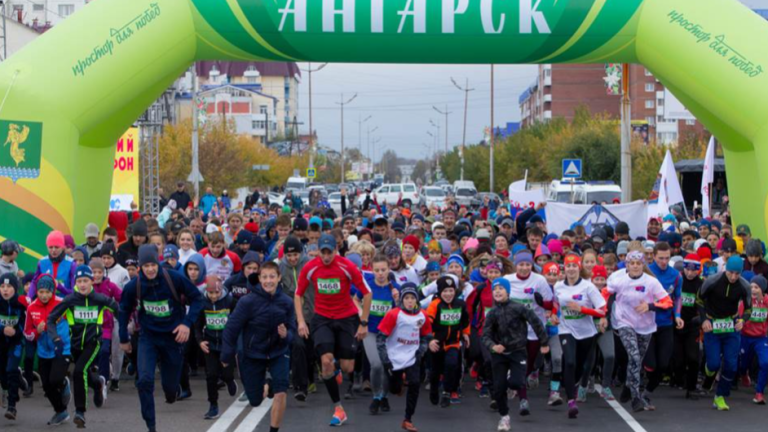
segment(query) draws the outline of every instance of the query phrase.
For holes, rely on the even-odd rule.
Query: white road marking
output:
[[[625,410],[620,403],[616,400],[612,401],[606,401],[628,425],[634,432],[647,432],[632,416],[629,412]],[[595,388],[599,393],[602,389],[602,386],[596,384]]]
[[[253,432],[261,421],[270,411],[273,401],[272,399],[264,399],[261,405],[252,409],[245,419],[240,424],[234,432]]]
[[[208,430],[207,432],[226,432],[232,424],[249,405],[248,402],[243,402],[235,401],[217,420]]]

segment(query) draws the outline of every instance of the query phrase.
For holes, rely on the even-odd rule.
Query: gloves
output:
[[[59,338],[54,341],[54,352],[57,358],[63,356],[64,348],[64,342]]]

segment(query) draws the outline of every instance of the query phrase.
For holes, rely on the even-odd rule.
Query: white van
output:
[[[547,196],[548,201],[552,202],[571,203],[571,194],[573,191],[573,202],[577,204],[590,204],[596,202],[599,204],[605,203],[612,204],[617,198],[620,202],[622,193],[620,186],[611,181],[594,181],[588,182],[577,180],[562,179],[552,181],[549,186]]]
[[[308,184],[308,179],[303,177],[290,177],[287,181],[285,188],[286,190],[290,189],[297,190],[303,190],[307,188]]]

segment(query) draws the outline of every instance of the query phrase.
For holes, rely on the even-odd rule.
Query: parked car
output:
[[[469,187],[462,186],[455,189],[455,193],[454,195],[456,203],[461,206],[471,207],[477,205],[476,199],[477,197],[477,190]]]
[[[430,208],[434,205],[441,209],[445,206],[445,201],[447,197],[445,192],[441,187],[430,186],[421,188],[419,205],[425,205]]]
[[[398,184],[384,184],[373,192],[372,195],[375,194],[380,204],[385,203],[393,204],[397,203],[401,193],[402,195],[402,205],[414,205],[419,203],[419,194],[416,185],[413,183],[400,183]],[[362,206],[365,199],[365,194],[361,194],[358,198],[357,203],[358,206]]]
[[[327,200],[331,207],[337,215],[341,215],[342,214],[341,205],[341,193],[339,192],[332,192],[334,193],[330,193]]]

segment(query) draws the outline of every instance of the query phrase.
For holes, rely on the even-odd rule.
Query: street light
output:
[[[476,90],[469,88],[468,79],[467,77],[465,87],[462,88],[452,77],[451,80],[455,87],[465,93],[464,121],[464,127],[462,144],[461,151],[461,173],[460,178],[463,182],[464,178],[464,163],[465,159],[464,155],[466,140],[467,115],[468,107],[468,95],[470,91]]]
[[[317,69],[312,69],[310,61],[307,69],[301,69],[309,74],[309,143],[310,158],[309,167],[314,169],[314,158],[315,154],[314,141],[313,120],[312,97],[312,74],[321,70],[326,67],[329,63],[324,63],[316,68]]]
[[[341,106],[341,168],[341,183],[344,183],[345,179],[345,172],[344,149],[344,106],[352,102],[357,96],[357,92],[348,100],[344,101],[344,96],[342,92],[341,97],[341,102],[335,103]]]
[[[447,106],[446,104],[445,111],[441,111],[441,110],[434,106],[433,105],[433,109],[442,115],[445,115],[445,149],[446,155],[448,152],[448,115],[452,113],[448,111]]]

